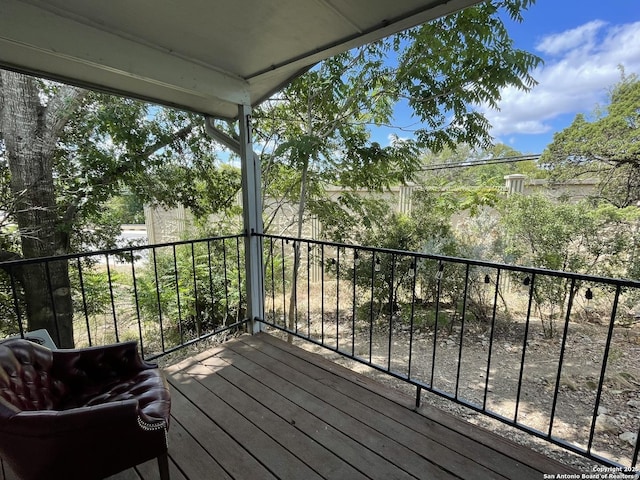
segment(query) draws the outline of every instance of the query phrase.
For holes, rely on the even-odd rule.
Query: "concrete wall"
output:
[[[561,184],[551,184],[545,180],[529,180],[523,175],[515,175],[505,176],[505,185],[504,189],[506,194],[519,193],[529,195],[541,193],[552,198],[563,196],[575,201],[585,198],[595,190],[596,184],[595,180],[565,182]],[[168,210],[156,207],[145,206],[145,219],[149,244],[164,243],[179,240],[192,223],[191,215],[184,207]],[[332,186],[326,188],[326,192],[329,197],[335,200],[346,191],[363,196],[372,196],[385,200],[391,204],[397,212],[408,213],[412,210],[412,192],[418,187],[414,185],[392,187],[383,193],[377,192],[373,193],[365,190],[354,191]],[[297,211],[297,204],[279,204],[273,199],[266,198],[264,208],[267,218],[271,218],[274,211],[278,212],[269,229],[271,233],[289,236],[297,236],[297,228],[293,220]],[[302,236],[306,238],[321,238],[321,227],[317,220],[311,219],[304,224]],[[237,205],[242,204],[240,195],[237,200]]]

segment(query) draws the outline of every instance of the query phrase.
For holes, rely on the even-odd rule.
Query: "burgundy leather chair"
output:
[[[157,457],[161,480],[168,480],[167,431],[169,425],[170,397],[167,385],[157,366],[143,361],[138,354],[136,342],[74,350],[51,350],[23,339],[13,339],[0,343],[0,456],[22,480],[69,479],[100,479]]]

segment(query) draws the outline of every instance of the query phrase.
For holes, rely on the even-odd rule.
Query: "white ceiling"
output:
[[[0,66],[187,109],[219,117],[233,118],[237,113],[237,104],[256,105],[320,60],[474,4],[479,0],[102,0],[0,0]]]

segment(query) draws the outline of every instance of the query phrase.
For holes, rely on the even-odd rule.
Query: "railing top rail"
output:
[[[126,254],[138,251],[167,247],[214,241],[220,241],[229,239],[241,238],[247,236],[243,233],[226,235],[187,240],[178,241],[156,244],[132,246],[123,247],[112,249],[84,252],[73,253],[56,256],[37,257],[25,259],[17,259],[0,262],[0,267],[5,269],[13,266],[74,259],[86,257],[93,257],[111,255]]]
[[[536,274],[605,284],[622,287],[640,288],[640,281],[629,279],[607,277],[533,267],[522,266],[456,257],[386,248],[373,247],[348,244],[323,240],[300,238],[278,235],[254,233],[257,236],[293,242],[303,242],[316,245],[322,245],[340,248],[369,252],[376,252],[406,256],[410,256],[420,259],[425,259],[483,267],[502,270],[522,272],[532,274]]]

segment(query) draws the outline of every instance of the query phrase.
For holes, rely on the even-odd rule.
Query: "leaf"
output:
[[[555,135],[553,141],[543,153],[541,160],[551,171],[554,178],[559,181],[569,178],[594,178],[599,180],[597,196],[605,199],[618,207],[623,207],[637,204],[640,200],[640,81],[636,75],[625,75],[623,71],[620,82],[614,86],[610,94],[610,102],[605,110],[597,109],[595,117],[591,122],[583,114],[578,114],[570,126]]]

